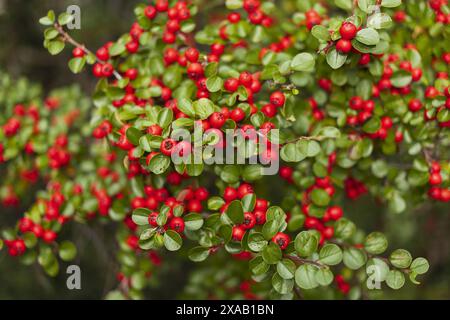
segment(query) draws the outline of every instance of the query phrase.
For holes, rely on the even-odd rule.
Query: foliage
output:
[[[141,298],[160,251],[176,252],[201,265],[189,282],[185,297],[254,298],[290,299],[308,297],[357,298],[366,297],[372,283],[383,283],[383,287],[401,289],[407,279],[416,285],[429,268],[426,258],[413,256],[405,249],[389,248],[387,236],[374,230],[367,234],[344,215],[342,205],[346,198],[356,201],[362,194],[369,194],[394,214],[408,212],[424,203],[450,201],[449,125],[450,121],[448,5],[420,0],[408,5],[396,0],[284,1],[279,8],[273,1],[225,0],[228,13],[204,26],[200,23],[211,16],[194,2],[157,0],[153,5],[141,4],[135,8],[136,19],[129,32],[94,52],[79,44],[64,28],[72,17],[51,11],[39,21],[46,26],[44,46],[53,56],[74,45],[68,66],[75,74],[90,66],[98,82],[90,103],[75,88],[55,92],[43,103],[33,96],[2,102],[6,107],[2,117],[3,131],[0,135],[0,157],[8,175],[2,187],[2,202],[15,205],[28,186],[12,183],[28,169],[47,183],[46,190],[38,193],[36,202],[13,228],[2,231],[4,248],[27,264],[39,263],[50,276],[58,273],[59,259],[68,260],[76,256],[76,246],[56,238],[64,224],[86,223],[95,218],[117,222],[118,260],[121,265],[118,288],[108,298]],[[214,145],[213,153],[225,147],[220,142],[224,130],[262,129],[264,142],[279,146],[282,165],[273,184],[257,164],[193,164],[195,139],[179,142],[170,136],[176,129],[184,128],[192,132],[196,128],[215,129],[216,138],[204,140],[199,153]],[[258,155],[276,161],[279,157],[254,144],[250,131],[243,159]],[[191,157],[187,161],[175,164],[171,156],[180,145]],[[282,188],[282,200],[259,191],[263,185],[273,190]],[[231,291],[239,285],[239,294]],[[212,278],[206,285],[202,278]]]

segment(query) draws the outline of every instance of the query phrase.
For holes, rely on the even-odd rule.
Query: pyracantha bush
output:
[[[151,283],[149,276],[158,269],[163,251],[178,251],[201,265],[188,281],[184,296],[210,298],[297,298],[308,297],[361,298],[382,287],[400,289],[407,279],[418,285],[417,276],[426,273],[429,267],[426,258],[412,256],[406,249],[388,249],[388,240],[382,233],[372,230],[366,233],[347,218],[342,206],[345,201],[357,201],[361,196],[372,197],[391,214],[403,213],[430,202],[439,202],[447,213],[450,198],[449,157],[450,97],[448,71],[450,60],[450,10],[446,0],[417,1],[385,0],[288,1],[228,0],[209,10],[205,2],[156,0],[135,7],[136,19],[126,34],[94,51],[74,40],[65,27],[74,18],[65,12],[57,17],[52,10],[39,22],[46,26],[44,45],[53,56],[72,46],[69,67],[76,74],[88,67],[99,80],[91,104],[75,89],[55,93],[43,102],[36,97],[22,97],[16,101],[2,101],[6,106],[1,116],[0,157],[7,178],[2,183],[1,198],[5,205],[16,205],[30,186],[17,182],[20,177],[31,182],[41,178],[48,186],[14,227],[2,233],[4,250],[30,264],[36,261],[52,276],[58,272],[59,259],[69,260],[77,254],[73,243],[59,239],[58,233],[66,224],[86,223],[98,218],[102,224],[117,222],[119,285],[108,297],[142,298],[142,290]],[[243,163],[207,162],[232,144]],[[244,149],[223,138],[230,131],[244,135]],[[275,175],[265,175],[265,165],[279,160],[281,164]],[[173,135],[180,128],[195,134],[187,140]],[[257,137],[280,152],[273,152],[255,141]],[[256,155],[267,161],[259,164],[248,161]],[[182,156],[183,162],[174,161],[174,154]],[[178,257],[165,253],[167,262]],[[203,157],[200,163],[193,161],[198,153]],[[200,130],[200,149],[195,133]]]

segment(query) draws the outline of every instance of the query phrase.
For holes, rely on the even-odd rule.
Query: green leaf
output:
[[[322,286],[326,286],[330,285],[333,281],[334,280],[334,276],[330,269],[326,268],[322,268],[316,271],[315,278],[318,284]]]
[[[282,259],[282,252],[279,246],[272,242],[269,243],[269,244],[265,246],[262,252],[262,257],[265,263],[270,264],[268,265],[275,264]]]
[[[380,118],[374,116],[368,120],[363,126],[363,128],[362,128],[364,132],[370,133],[372,134],[377,132],[381,127],[381,122]]]
[[[282,278],[287,280],[292,279],[294,278],[296,270],[296,265],[292,260],[288,259],[283,259],[277,263],[277,272],[280,276]]]
[[[129,127],[126,131],[126,139],[134,145],[139,145],[139,141],[143,134],[140,130],[134,127]]]
[[[281,294],[287,294],[292,291],[294,286],[294,282],[292,279],[290,280],[283,279],[279,274],[275,273],[274,274],[272,278],[272,285],[275,290],[276,291]]]
[[[256,195],[252,193],[253,194],[248,194],[246,195],[241,199],[243,207],[244,212],[253,212],[256,202]]]
[[[332,139],[339,138],[341,135],[341,133],[339,129],[335,127],[328,126],[326,127],[321,128],[318,134],[318,136],[322,136],[323,137]]]
[[[65,43],[63,41],[57,40],[53,40],[48,43],[48,47],[47,48],[50,54],[52,55],[56,55],[60,53],[64,48],[65,47]]]
[[[342,9],[349,11],[353,8],[353,1],[351,0],[335,0],[335,2],[336,6]]]
[[[238,224],[239,224],[243,223],[244,219],[244,214],[243,207],[241,201],[237,200],[233,200],[228,206],[226,211],[226,215],[230,218],[233,223]]]
[[[135,224],[140,225],[149,225],[148,218],[151,213],[151,212],[149,209],[145,208],[138,208],[134,210],[132,214],[132,220]]]
[[[401,268],[408,268],[410,265],[412,261],[412,257],[410,253],[406,250],[402,249],[398,249],[391,253],[389,260],[392,264],[394,267]]]
[[[313,266],[308,264],[303,264],[298,267],[298,268],[295,273],[295,282],[300,288],[308,290],[311,289],[315,288],[319,285],[316,279],[316,274],[317,270],[318,269]]]
[[[321,25],[316,25],[312,28],[311,32],[313,36],[319,40],[326,42],[330,40],[331,38],[330,34],[327,28]]]
[[[331,200],[331,199],[328,193],[323,189],[322,189],[317,188],[313,190],[310,195],[312,201],[315,205],[323,207],[327,206]]]
[[[291,68],[293,69],[291,70],[308,72],[313,70],[315,65],[315,60],[313,56],[311,54],[307,53],[301,53],[296,55],[293,59],[291,63]]]
[[[325,244],[322,248],[319,253],[319,261],[324,264],[333,266],[339,264],[342,260],[343,256],[342,251],[337,245],[333,244]]]
[[[281,148],[280,154],[282,159],[287,162],[299,162],[306,158],[306,154],[302,154],[298,149],[295,143],[288,143]]]
[[[365,249],[368,253],[375,254],[380,254],[384,252],[387,249],[388,243],[386,238],[382,233],[378,232],[372,232],[366,237],[364,245]]]
[[[401,5],[402,1],[403,0],[382,0],[381,2],[381,6],[389,8],[393,8]]]
[[[391,288],[396,290],[402,288],[405,282],[405,278],[403,274],[400,271],[396,270],[391,270],[388,274],[386,280],[386,284]]]
[[[318,240],[316,236],[314,235],[312,231],[301,231],[296,237],[294,242],[294,246],[297,253],[300,257],[307,257],[311,255],[315,252],[317,251],[318,245]]]
[[[389,272],[389,267],[385,261],[379,258],[374,258],[370,260],[369,260],[366,266],[366,273],[373,281],[377,282],[381,282],[385,281]]]
[[[279,229],[279,224],[278,220],[274,219],[272,220],[266,221],[264,225],[263,224],[262,232],[265,238],[265,239],[269,240],[273,238],[275,236]]]
[[[74,259],[77,253],[77,250],[75,246],[72,242],[68,241],[64,241],[60,243],[59,248],[59,254],[60,258],[64,261],[70,261]]]
[[[270,266],[269,264],[265,263],[262,257],[260,256],[256,256],[256,257],[252,259],[249,263],[249,265],[251,272],[255,275],[260,275],[264,274],[269,270]]]
[[[367,26],[376,29],[385,29],[391,27],[393,23],[391,18],[388,14],[384,13],[375,13],[368,18],[367,22]]]
[[[58,23],[62,26],[63,26],[71,22],[74,18],[75,17],[71,15],[66,12],[62,12],[58,17]]]
[[[350,269],[355,270],[356,270],[362,267],[366,262],[367,256],[366,258],[365,252],[361,250],[356,248],[349,248],[344,250],[343,259],[344,264]]]
[[[164,244],[167,250],[172,251],[176,251],[180,249],[182,245],[182,239],[180,235],[175,231],[171,230],[167,230],[164,234]]]
[[[345,63],[347,59],[347,55],[344,55],[340,53],[334,48],[332,48],[332,49],[328,51],[326,58],[327,62],[331,68],[336,69],[337,69],[343,66]]]
[[[55,14],[53,10],[50,10],[45,17],[40,18],[39,23],[43,25],[51,25],[55,23],[55,18],[56,20]]]
[[[201,98],[193,103],[193,108],[197,117],[202,120],[207,119],[214,111],[214,103],[210,100],[206,98]]]
[[[425,274],[429,269],[429,265],[428,261],[425,258],[419,257],[415,259],[414,259],[412,263],[411,264],[410,269],[417,274]]]
[[[72,72],[76,74],[81,72],[84,66],[86,61],[85,57],[76,57],[78,58],[73,58],[69,60],[68,64],[69,68]]]
[[[152,158],[148,166],[150,171],[158,175],[164,173],[169,167],[171,163],[171,161],[170,157],[160,154],[158,154]]]
[[[366,45],[375,45],[379,43],[380,39],[379,33],[374,29],[372,28],[366,28],[359,31],[358,32],[356,36],[356,40]]]
[[[395,87],[400,88],[404,87],[408,85],[412,82],[412,74],[404,70],[401,70],[394,73],[391,79],[391,84]]]
[[[195,247],[190,250],[189,251],[189,259],[195,262],[200,262],[206,260],[209,255],[210,250],[208,249],[210,248],[200,247]]]
[[[158,114],[157,121],[159,126],[163,128],[164,129],[168,127],[171,123],[173,118],[173,114],[172,110],[167,108],[163,108]]]
[[[195,231],[201,229],[204,223],[204,221],[201,215],[196,213],[191,213],[184,216],[183,219],[185,223],[185,226],[187,230]]]
[[[222,198],[215,196],[217,197],[212,197],[208,199],[207,205],[209,210],[219,210],[225,203],[225,202]]]
[[[247,241],[248,241],[248,246],[251,250],[255,252],[259,252],[262,251],[267,244],[268,243],[263,234],[259,233],[260,232],[256,232],[250,234]]]
[[[227,9],[232,10],[236,10],[242,8],[243,4],[243,0],[226,0],[225,2]]]
[[[209,92],[217,92],[221,90],[222,89],[223,81],[220,77],[215,75],[211,77],[206,80],[206,86]]]

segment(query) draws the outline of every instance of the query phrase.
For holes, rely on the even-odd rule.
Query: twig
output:
[[[96,62],[101,63],[104,61],[100,61],[93,52],[89,50],[86,46],[81,44],[72,38],[63,28],[59,23],[55,23],[54,26],[55,28],[62,37],[64,41],[69,43],[76,47],[80,48],[86,53],[95,57],[96,61]],[[117,80],[123,79],[122,78],[122,76],[115,70],[113,70],[113,74]]]

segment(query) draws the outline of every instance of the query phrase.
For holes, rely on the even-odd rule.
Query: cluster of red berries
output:
[[[448,0],[429,0],[429,4],[431,8],[432,8],[436,15],[435,18],[435,22],[439,23],[448,24],[450,23],[450,14],[448,8],[446,10],[442,8],[448,5]]]
[[[302,203],[302,211],[305,216],[305,220],[304,225],[306,229],[314,229],[320,232],[321,236],[319,242],[322,245],[324,241],[331,238],[334,234],[334,229],[332,225],[327,225],[328,222],[332,221],[336,221],[340,219],[343,215],[342,209],[338,206],[331,206],[326,209],[322,218],[310,216],[310,208],[311,202],[310,198],[311,192],[315,189],[321,189],[327,192],[327,194],[331,197],[334,195],[335,191],[330,178],[327,176],[323,178],[316,178],[315,184],[306,190]]]
[[[305,12],[305,19],[304,23],[309,30],[310,30],[316,25],[320,25],[323,19],[319,14],[318,12],[313,9],[311,9]]]
[[[49,166],[54,169],[60,168],[65,166],[69,164],[71,157],[70,153],[67,148],[68,143],[68,139],[66,135],[61,135],[56,138],[55,144],[48,149],[47,154],[49,161]]]
[[[110,133],[112,132],[112,125],[108,120],[104,120],[102,123],[95,128],[94,129],[92,133],[92,136],[97,139],[101,139],[105,137]]]
[[[256,294],[252,292],[252,286],[256,283],[252,280],[248,280],[250,281],[242,281],[239,286],[239,290],[241,291],[243,295],[246,300],[256,300],[260,298],[256,295]]]
[[[22,239],[15,239],[13,240],[5,240],[4,242],[5,244],[8,248],[8,254],[11,256],[20,256],[24,254],[26,250],[26,246],[24,240]]]
[[[450,189],[446,188],[440,187],[442,185],[443,181],[441,173],[441,165],[437,162],[433,162],[431,165],[430,170],[429,183],[431,186],[428,193],[431,198],[438,201],[446,202],[450,202]]]
[[[349,22],[343,22],[339,30],[341,37],[336,43],[336,49],[337,51],[345,54],[350,52],[351,50],[352,52],[352,45],[351,40],[355,38],[358,31],[358,29],[353,23]]]
[[[347,177],[344,182],[344,190],[345,188],[346,195],[349,199],[354,200],[361,196],[362,195],[368,192],[368,191],[364,183],[352,177]]]
[[[419,68],[414,68],[410,62],[403,60],[402,62],[397,54],[390,54],[384,61],[384,68],[383,73],[381,78],[377,84],[377,92],[382,91],[390,90],[392,95],[408,95],[411,91],[411,85],[409,84],[401,88],[393,87],[391,79],[394,74],[394,70],[403,70],[411,74],[412,80],[414,82],[418,82],[422,77],[422,69],[418,67]],[[408,46],[408,50],[415,50],[415,47]]]
[[[54,231],[50,229],[45,229],[39,224],[34,222],[29,218],[25,217],[19,220],[19,231],[23,233],[30,232],[34,234],[37,238],[41,238],[45,243],[51,243],[55,241],[57,237],[57,233]]]
[[[157,0],[154,6],[150,5],[144,9],[144,14],[148,19],[153,20],[160,14],[164,12],[167,14],[168,20],[166,23],[164,31],[162,37],[163,42],[170,44],[175,42],[177,33],[181,28],[181,22],[182,22],[190,18],[191,14],[186,1],[179,1],[175,3],[172,7],[169,7],[169,0]]]
[[[349,292],[351,287],[349,283],[345,281],[344,277],[341,275],[336,275],[335,277],[335,281],[340,292],[345,295]]]

